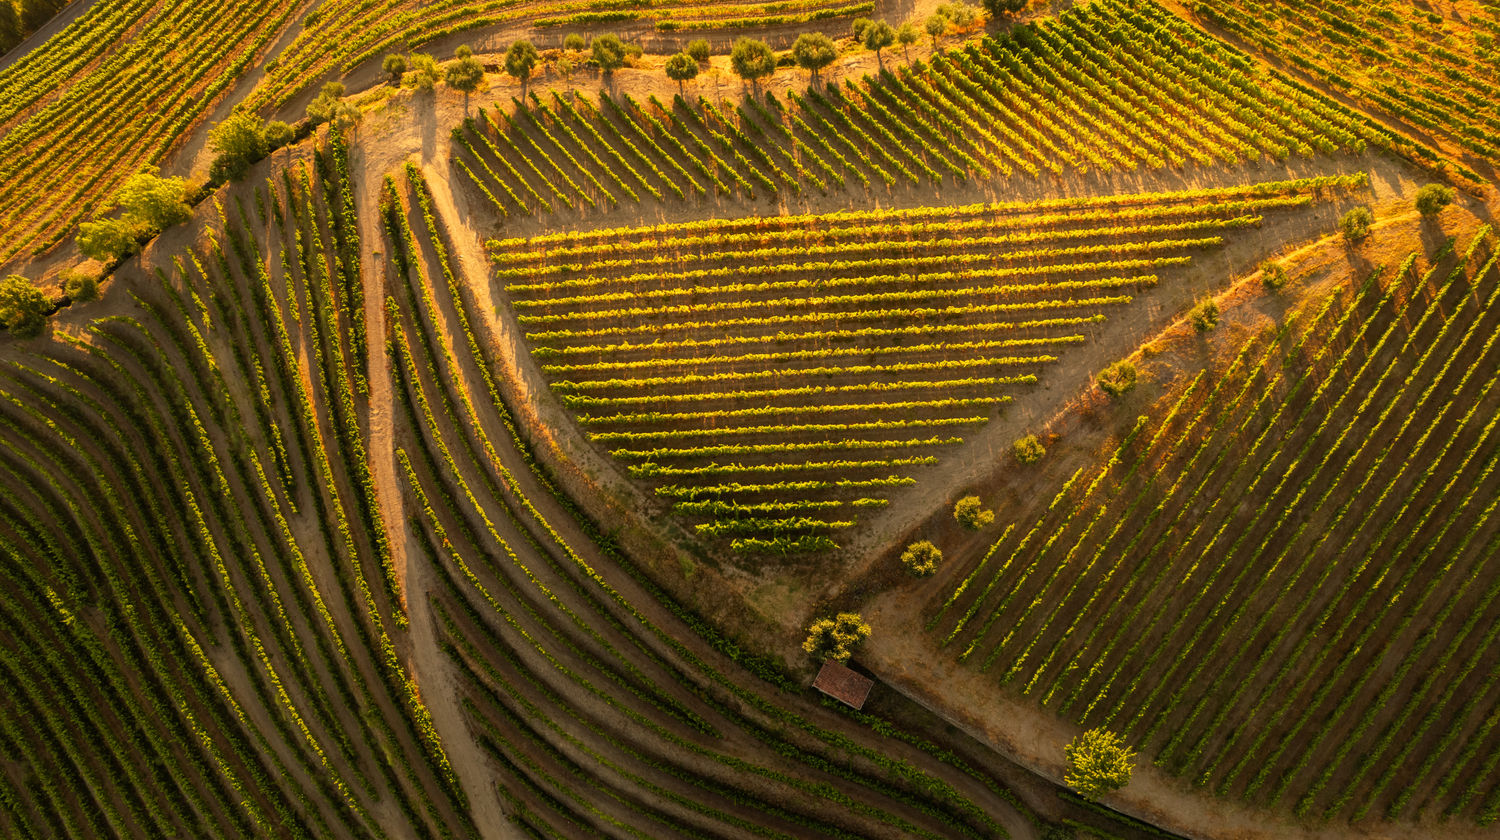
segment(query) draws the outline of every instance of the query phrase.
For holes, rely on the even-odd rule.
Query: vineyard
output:
[[[122,838],[1066,840],[1486,838],[1500,819],[1500,392],[1500,252],[1493,165],[1500,164],[1500,6],[1482,3],[1288,2],[744,0],[310,0],[304,3],[0,2],[0,41],[20,43],[0,70],[0,683],[0,838]]]
[[[972,428],[994,417],[1017,390],[1031,388],[1070,347],[1082,344],[1109,318],[1123,316],[1137,291],[1173,281],[1173,274],[1236,232],[1363,184],[1362,176],[1339,177],[1185,193],[699,222],[490,242],[491,257],[541,369],[591,437],[709,537],[727,538],[735,551],[780,554],[829,550],[863,512],[884,506],[889,489],[914,483]]]
[[[1194,376],[1161,414],[1141,418],[1100,468],[1075,471],[1036,520],[1013,521],[935,611],[927,626],[959,660],[1060,714],[1119,731],[1154,754],[1154,763],[1214,792],[1324,818],[1401,818],[1428,811],[1493,821],[1500,812],[1493,737],[1494,623],[1484,620],[1500,587],[1488,563],[1496,556],[1495,353],[1500,275],[1495,269],[1494,238],[1486,229],[1469,243],[1452,243],[1424,270],[1412,258],[1374,270],[1354,288],[1336,291],[1244,343],[1230,365]]]
[[[1369,3],[1332,0],[1308,3],[1264,4],[1235,1],[1192,4],[1195,13],[1312,76],[1392,116],[1445,137],[1476,156],[1492,163],[1500,162],[1500,54],[1495,47],[1500,35],[1500,4],[1478,3],[1463,25],[1444,15],[1409,4],[1390,2]]]

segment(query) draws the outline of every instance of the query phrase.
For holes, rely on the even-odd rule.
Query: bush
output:
[[[1126,359],[1114,363],[1104,369],[1098,376],[1098,382],[1100,389],[1113,398],[1119,398],[1133,389],[1137,382],[1137,371],[1134,365]]]
[[[451,88],[467,95],[479,89],[484,77],[484,66],[473,57],[471,49],[464,44],[455,49],[455,61],[447,67],[444,77],[445,83]]]
[[[355,107],[343,99],[345,88],[341,82],[331,81],[325,84],[317,97],[309,103],[306,109],[306,117],[311,125],[315,126],[325,123],[330,123],[340,130],[357,121],[359,113]]]
[[[39,289],[27,278],[19,275],[10,275],[0,281],[0,321],[11,334],[23,338],[38,335],[44,326],[47,313],[51,308],[51,304]]]
[[[689,42],[683,50],[696,61],[700,63],[707,62],[711,54],[709,43],[703,39],[696,39]]]
[[[955,504],[953,517],[961,526],[973,530],[980,530],[994,522],[995,516],[993,510],[982,509],[980,499],[976,496],[970,495],[962,498]]]
[[[413,53],[410,57],[410,69],[404,80],[404,84],[419,91],[432,91],[441,77],[435,60],[431,55],[420,53]]]
[[[1452,203],[1455,197],[1455,191],[1447,185],[1436,183],[1430,183],[1419,189],[1415,197],[1415,207],[1423,216],[1432,216],[1437,214],[1445,207]]]
[[[132,224],[123,219],[100,219],[80,224],[76,240],[79,247],[84,256],[105,263],[109,263],[126,256],[133,252],[137,245],[138,233]]]
[[[852,647],[870,636],[872,629],[858,613],[842,612],[831,618],[819,618],[808,627],[809,634],[803,644],[804,651],[818,659],[832,659],[841,663],[846,663],[852,654]]]
[[[1126,785],[1130,780],[1136,754],[1126,746],[1120,736],[1102,728],[1093,728],[1082,733],[1064,748],[1067,765],[1064,780],[1067,785],[1086,798],[1095,800]]]
[[[994,17],[999,17],[1003,15],[1013,15],[1023,10],[1029,4],[1029,0],[983,0],[983,7]]]
[[[270,149],[261,120],[249,112],[237,108],[225,119],[210,129],[208,139],[209,145],[216,155],[210,170],[210,177],[215,180],[238,180],[244,177],[250,166],[264,158]]]
[[[408,68],[407,58],[399,54],[387,54],[383,60],[382,69],[390,78],[390,84],[399,85]]]
[[[928,577],[935,573],[943,553],[930,541],[924,540],[910,544],[903,552],[900,557],[900,562],[912,574],[917,577]]]
[[[1289,281],[1287,270],[1279,263],[1269,260],[1262,263],[1260,267],[1262,284],[1269,290],[1274,291],[1279,290]]]
[[[871,26],[873,22],[870,18],[855,18],[851,23],[851,33],[855,41],[862,42],[865,31]]]
[[[137,222],[151,234],[187,220],[192,212],[185,199],[188,187],[186,180],[180,177],[165,178],[147,173],[139,173],[128,178],[113,200],[123,211],[126,220]]]
[[[592,60],[606,76],[625,64],[626,46],[617,35],[607,34],[595,38],[592,43]]]
[[[1190,314],[1190,321],[1195,331],[1199,333],[1205,333],[1212,330],[1220,323],[1220,312],[1217,302],[1212,299],[1207,299],[1198,304]]]
[[[563,39],[563,48],[572,51],[582,51],[587,45],[583,36],[578,33],[571,33]]]
[[[530,76],[535,65],[539,59],[539,53],[531,42],[526,40],[518,40],[512,44],[507,51],[504,61],[504,68],[506,73],[522,82],[523,86]]]
[[[91,300],[97,297],[99,280],[96,276],[82,271],[70,270],[62,273],[61,277],[63,293],[73,302],[82,302]]]
[[[1366,205],[1349,210],[1342,218],[1340,222],[1340,230],[1345,240],[1352,243],[1362,240],[1368,236],[1374,219],[1372,211]]]
[[[1046,450],[1035,434],[1026,436],[1015,441],[1012,446],[1012,452],[1017,461],[1023,464],[1032,464],[1037,462],[1045,456]]]

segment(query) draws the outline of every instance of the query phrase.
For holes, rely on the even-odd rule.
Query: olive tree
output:
[[[864,47],[875,52],[877,57],[877,62],[883,66],[882,50],[895,42],[896,36],[894,31],[890,25],[884,21],[876,21],[866,27],[860,40]]]
[[[449,87],[465,94],[466,107],[469,95],[479,89],[484,77],[484,66],[472,56],[472,51],[467,45],[460,45],[454,52],[455,60],[445,69],[444,80]]]
[[[685,82],[694,79],[699,73],[699,64],[692,56],[685,52],[680,52],[671,56],[666,60],[664,68],[667,76],[679,84],[679,94],[683,93]]]
[[[1099,388],[1112,398],[1119,398],[1133,389],[1137,382],[1137,371],[1134,365],[1128,360],[1121,360],[1110,365],[1098,375]]]
[[[269,149],[264,127],[260,119],[247,110],[236,108],[230,115],[210,129],[208,139],[210,149],[216,154],[210,169],[210,177],[214,180],[240,180],[253,164],[265,157]]]
[[[730,55],[731,66],[735,73],[750,83],[757,89],[759,79],[773,74],[776,66],[776,59],[770,47],[763,41],[753,39],[741,38],[734,43]]]
[[[955,519],[962,527],[973,530],[981,530],[994,522],[995,516],[993,510],[984,509],[978,496],[969,495],[962,498],[956,503],[953,514]]]
[[[506,73],[521,82],[524,97],[525,87],[540,56],[534,45],[530,41],[522,39],[515,42],[507,49],[503,65]]]
[[[1063,748],[1067,765],[1064,777],[1065,783],[1087,799],[1096,800],[1127,785],[1131,778],[1136,753],[1127,747],[1120,736],[1103,728],[1094,728],[1084,732]]]
[[[390,85],[400,85],[408,66],[408,61],[403,55],[393,53],[385,56],[382,63],[382,70],[389,78]]]
[[[923,540],[911,544],[904,550],[900,557],[900,562],[911,574],[917,577],[928,577],[935,573],[942,556],[941,550],[929,540]]]
[[[605,34],[592,40],[592,59],[606,77],[610,77],[614,70],[624,66],[626,55],[626,46],[617,35]]]
[[[1432,216],[1437,214],[1445,207],[1451,204],[1455,197],[1455,191],[1449,186],[1438,183],[1431,183],[1424,186],[1417,191],[1415,198],[1415,207],[1424,216]]]
[[[811,81],[815,82],[821,70],[831,64],[837,58],[837,50],[833,40],[823,33],[809,32],[798,35],[791,49],[792,58],[798,66],[810,72]]]
[[[432,91],[441,77],[436,61],[431,55],[422,53],[413,53],[410,57],[410,69],[404,79],[404,84],[419,91],[428,92]]]

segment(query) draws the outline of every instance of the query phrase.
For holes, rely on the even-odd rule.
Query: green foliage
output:
[[[814,77],[824,68],[833,62],[837,56],[836,46],[831,38],[821,32],[807,32],[799,35],[791,49],[791,55],[798,66],[811,72]]]
[[[1012,453],[1018,462],[1029,465],[1039,461],[1046,455],[1046,450],[1036,435],[1030,434],[1015,441],[1012,446]]]
[[[132,252],[137,245],[138,233],[131,223],[123,219],[99,219],[80,224],[76,242],[84,256],[101,262],[108,263],[125,256]]]
[[[808,635],[802,646],[804,651],[820,660],[831,659],[845,664],[852,654],[853,647],[871,635],[872,629],[859,613],[841,612],[833,618],[819,618],[808,627]]]
[[[854,19],[851,23],[851,33],[856,42],[862,42],[865,31],[873,24],[872,19],[862,17]]]
[[[1349,210],[1342,218],[1340,222],[1340,230],[1345,240],[1351,243],[1360,241],[1368,236],[1374,220],[1373,214],[1370,208],[1366,206],[1361,206]]]
[[[1260,265],[1262,285],[1268,290],[1275,291],[1283,287],[1289,279],[1287,271],[1279,262],[1268,260]]]
[[[681,91],[683,83],[696,77],[699,72],[699,63],[684,51],[671,56],[666,60],[664,68],[667,76],[677,82]]]
[[[412,53],[409,60],[410,68],[405,77],[404,84],[419,91],[432,91],[437,83],[442,77],[434,58],[430,55],[422,53]]]
[[[306,117],[313,127],[327,122],[340,131],[357,122],[359,115],[357,108],[343,99],[345,89],[342,83],[334,81],[326,82],[319,94],[306,108]]]
[[[979,9],[965,2],[941,3],[935,10],[935,15],[941,16],[952,22],[953,25],[962,28],[967,27],[974,23],[979,17]]]
[[[948,17],[938,13],[934,13],[927,18],[923,26],[925,32],[931,37],[935,51],[938,47],[938,39],[947,32],[950,22]]]
[[[1103,728],[1093,728],[1082,733],[1064,748],[1067,766],[1064,778],[1065,783],[1086,798],[1096,800],[1125,786],[1130,780],[1136,754],[1126,746],[1121,737]]]
[[[1098,376],[1098,383],[1100,388],[1111,397],[1118,398],[1135,388],[1137,381],[1137,371],[1133,363],[1125,359],[1114,363],[1105,368]]]
[[[908,21],[901,24],[896,30],[895,36],[897,42],[904,48],[908,48],[919,40],[920,36],[920,32],[913,21]]]
[[[98,294],[98,277],[87,272],[76,270],[69,270],[62,273],[61,282],[63,292],[71,301],[82,302],[94,299]]]
[[[911,544],[904,550],[900,557],[900,562],[911,574],[917,577],[928,577],[935,573],[942,558],[942,552],[931,541],[923,540]]]
[[[209,131],[209,146],[217,154],[210,171],[215,180],[238,180],[243,177],[251,165],[265,157],[269,150],[265,129],[260,119],[248,111],[236,108],[227,118],[216,125]]]
[[[1190,314],[1190,321],[1195,331],[1199,333],[1205,333],[1212,330],[1220,323],[1220,312],[1217,302],[1213,299],[1206,299],[1197,305]]]
[[[147,232],[153,234],[170,226],[186,221],[191,216],[191,210],[186,203],[187,181],[180,177],[165,178],[147,173],[139,173],[128,178],[115,197],[115,202],[122,210],[126,219],[137,223]]]
[[[859,40],[865,48],[876,52],[878,57],[882,49],[891,45],[896,39],[896,33],[890,25],[884,21],[875,21],[865,28]]]
[[[461,45],[454,51],[455,60],[446,67],[444,81],[449,87],[467,95],[477,91],[484,79],[484,68],[481,62],[474,58],[469,47]]]
[[[1453,188],[1441,183],[1429,183],[1418,190],[1415,197],[1415,207],[1423,216],[1432,216],[1437,214],[1445,207],[1452,203],[1455,197],[1455,192]]]
[[[289,144],[296,136],[295,129],[285,121],[273,120],[266,123],[263,133],[264,139],[268,152],[277,150]]]
[[[984,8],[994,17],[999,17],[1003,15],[1013,15],[1023,10],[1029,4],[1029,0],[983,0]]]
[[[12,335],[23,338],[38,335],[44,326],[46,315],[51,305],[45,296],[28,278],[18,275],[9,275],[0,281],[0,322]]]
[[[980,499],[976,496],[971,495],[961,498],[955,505],[953,514],[955,519],[962,527],[973,530],[980,530],[994,522],[995,516],[993,510],[982,508]]]
[[[705,39],[694,39],[687,44],[684,51],[696,61],[700,63],[707,62],[711,54],[710,44]]]
[[[563,48],[570,51],[579,52],[585,49],[587,45],[584,37],[578,33],[570,33],[563,39]]]
[[[408,59],[402,55],[393,53],[385,56],[382,63],[382,69],[385,74],[390,77],[389,82],[393,85],[399,85],[408,69]]]
[[[607,34],[594,38],[592,42],[592,60],[606,76],[615,70],[623,66],[626,58],[626,46],[617,35]]]
[[[773,74],[776,67],[776,60],[773,52],[765,42],[753,39],[741,38],[734,43],[730,55],[731,67],[737,75],[754,84],[761,78]]]
[[[519,80],[524,84],[529,78],[540,56],[534,45],[529,40],[518,40],[509,47],[506,53],[503,66],[507,74]]]

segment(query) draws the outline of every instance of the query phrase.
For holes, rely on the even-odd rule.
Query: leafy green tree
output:
[[[292,126],[283,121],[273,120],[266,123],[263,134],[268,153],[284,147],[291,143],[295,136],[295,131]]]
[[[62,273],[61,277],[63,293],[73,302],[84,302],[96,298],[98,294],[98,276],[79,270],[69,270]]]
[[[908,61],[910,60],[909,51],[910,46],[915,43],[920,39],[920,33],[915,23],[908,21],[901,24],[896,30],[896,41],[902,46],[904,58]]]
[[[444,80],[449,87],[465,94],[466,103],[469,95],[479,89],[484,77],[484,67],[473,55],[469,47],[461,44],[454,52],[455,59],[446,69]]]
[[[382,63],[382,70],[389,78],[390,84],[395,85],[400,84],[408,68],[408,62],[405,56],[393,53],[385,56]]]
[[[666,60],[664,68],[667,76],[671,79],[678,82],[680,95],[683,91],[685,82],[696,77],[699,72],[699,64],[687,52],[681,52],[671,56]]]
[[[0,281],[0,321],[12,335],[23,338],[37,336],[43,329],[51,304],[45,296],[28,278],[18,275],[9,275]]]
[[[1205,333],[1211,331],[1220,323],[1220,312],[1217,302],[1212,299],[1206,299],[1197,305],[1190,315],[1190,321],[1195,331],[1199,333]]]
[[[973,530],[981,530],[994,522],[995,516],[993,510],[983,509],[980,499],[976,496],[971,495],[961,498],[955,505],[953,517],[962,527]]]
[[[138,232],[126,219],[98,219],[80,224],[76,240],[80,250],[87,257],[107,264],[130,253],[137,247]]]
[[[832,39],[820,32],[801,33],[795,41],[791,49],[792,58],[798,66],[809,71],[812,81],[816,81],[820,72],[837,58],[837,49]]]
[[[917,577],[928,577],[935,573],[942,558],[942,552],[931,541],[923,540],[911,544],[904,550],[900,557],[900,562],[911,574]]]
[[[1367,205],[1350,209],[1342,218],[1340,222],[1340,229],[1345,241],[1352,243],[1363,240],[1369,235],[1374,219],[1371,209]]]
[[[1134,365],[1127,360],[1121,360],[1110,365],[1098,375],[1098,382],[1100,389],[1113,398],[1119,398],[1133,389],[1137,383],[1137,371]]]
[[[0,6],[0,51],[7,51],[19,44],[23,37],[20,18],[14,5],[9,2],[2,2]]]
[[[883,61],[881,51],[895,42],[896,36],[894,31],[890,25],[884,21],[877,21],[870,24],[865,30],[860,40],[864,47],[875,52],[877,56],[877,62],[883,65]]]
[[[570,33],[564,39],[563,44],[563,48],[575,52],[580,52],[586,48],[587,44],[583,36],[578,33]]]
[[[436,84],[442,77],[435,60],[431,55],[420,53],[413,53],[410,57],[410,69],[405,77],[404,84],[419,91],[429,92],[434,90]]]
[[[149,173],[139,173],[130,177],[115,195],[114,202],[122,209],[125,220],[136,223],[146,234],[154,234],[168,227],[185,221],[191,216],[191,209],[185,201],[188,186],[186,180],[180,177],[163,178]]]
[[[684,51],[696,61],[702,64],[709,60],[711,53],[710,44],[704,39],[694,39],[687,44]]]
[[[1005,15],[1013,15],[1023,10],[1029,4],[1029,0],[983,0],[984,8],[994,17],[999,17]]]
[[[529,40],[518,40],[511,45],[507,51],[504,61],[504,69],[507,74],[519,80],[522,84],[522,89],[524,94],[525,87],[540,56],[534,45]]]
[[[1064,778],[1065,783],[1087,799],[1096,800],[1127,785],[1131,778],[1136,753],[1127,747],[1120,736],[1103,728],[1093,728],[1082,733],[1064,748],[1067,765]]]
[[[757,88],[759,79],[773,74],[776,67],[776,59],[771,49],[765,42],[755,39],[741,38],[734,43],[730,55],[731,66],[735,73]]]
[[[853,647],[870,636],[872,629],[859,613],[840,612],[833,618],[819,618],[808,627],[809,634],[803,644],[804,651],[818,659],[831,659],[845,664],[852,654]]]
[[[1045,448],[1036,435],[1032,434],[1016,440],[1012,446],[1012,453],[1019,463],[1028,465],[1040,461],[1046,454]]]
[[[1415,207],[1423,216],[1433,216],[1452,203],[1455,197],[1455,191],[1449,186],[1438,183],[1430,183],[1419,189],[1415,197]]]
[[[948,31],[949,23],[949,19],[942,14],[934,13],[927,18],[924,24],[924,30],[931,38],[934,51],[939,48],[939,38]]]
[[[978,11],[975,7],[963,2],[941,3],[934,12],[946,18],[956,27],[964,28],[973,24],[979,15]]]
[[[604,76],[610,77],[615,70],[624,66],[626,55],[626,46],[617,35],[607,34],[595,38],[592,43],[592,59],[599,68]]]
[[[259,118],[245,110],[236,108],[228,117],[210,129],[208,143],[216,155],[210,169],[210,177],[214,180],[238,180],[244,176],[251,165],[265,157],[269,149],[264,127]]]
[[[556,61],[554,66],[559,74],[563,77],[565,81],[570,81],[571,75],[575,68],[573,62],[566,57],[559,57]]]
[[[340,105],[344,103],[343,96],[346,88],[341,82],[331,81],[324,84],[318,95],[309,103],[306,109],[306,116],[310,123],[315,126],[333,121],[340,111]]]
[[[851,23],[851,34],[856,42],[862,42],[865,31],[872,25],[872,19],[862,17],[854,19]]]

